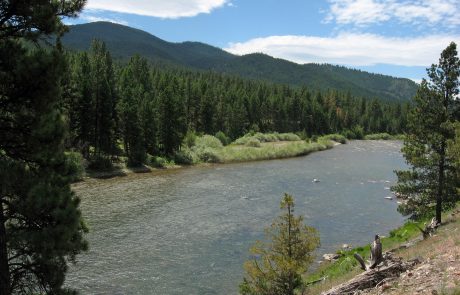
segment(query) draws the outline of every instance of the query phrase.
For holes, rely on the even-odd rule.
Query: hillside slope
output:
[[[397,78],[326,64],[306,64],[302,65],[276,58],[263,54],[251,54],[240,56],[231,54],[219,48],[197,42],[170,43],[143,31],[122,25],[105,22],[95,22],[86,24],[71,26],[69,31],[62,40],[65,47],[76,50],[87,50],[90,46],[92,39],[99,39],[104,41],[114,57],[118,59],[127,59],[137,53],[151,61],[201,70],[210,70],[255,79],[298,86],[306,86],[312,89],[319,90],[336,89],[342,91],[349,91],[353,95],[369,97],[376,97],[387,100],[409,100],[415,93],[418,85],[409,79]]]

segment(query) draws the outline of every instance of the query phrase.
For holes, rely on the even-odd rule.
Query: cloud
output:
[[[361,26],[395,20],[400,23],[404,23],[428,26],[454,27],[460,25],[460,19],[458,16],[460,13],[460,1],[456,0],[404,0],[400,1],[394,0],[328,0],[330,7],[325,20],[327,22],[335,22],[338,24],[352,24],[357,26]]]
[[[126,13],[163,18],[170,18],[172,19],[184,17],[192,17],[202,13],[208,13],[217,8],[224,6],[229,0],[138,0],[134,1],[118,0],[88,0],[86,7],[88,10],[96,9],[117,12]]]
[[[437,62],[440,53],[451,41],[460,40],[460,36],[436,35],[412,38],[406,38],[386,37],[373,34],[342,33],[334,37],[294,36],[290,35],[284,36],[273,36],[253,39],[240,43],[230,43],[226,51],[239,55],[260,52],[299,63],[328,63],[352,66],[370,66],[378,64],[386,64],[404,66],[421,66],[425,67]]]

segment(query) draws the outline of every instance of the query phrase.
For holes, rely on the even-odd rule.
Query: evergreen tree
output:
[[[245,265],[246,274],[242,284],[240,286],[240,293],[250,295],[292,295],[303,286],[301,275],[305,273],[313,260],[312,252],[319,244],[319,237],[315,229],[303,224],[303,217],[294,217],[294,200],[292,196],[285,194],[281,202],[281,209],[286,212],[279,216],[271,226],[266,230],[267,242],[258,241],[251,249],[251,254],[255,256],[253,260],[247,261]]]
[[[180,95],[179,87],[177,79],[167,79],[165,75],[163,79],[162,85],[164,85],[159,97],[159,111],[160,125],[159,136],[162,153],[170,156],[180,148],[181,143],[187,129],[185,117],[185,107],[181,96]]]
[[[414,98],[414,105],[408,119],[408,133],[404,142],[403,153],[411,169],[404,171],[397,171],[398,183],[394,190],[407,200],[400,208],[401,212],[408,213],[423,214],[429,212],[434,205],[436,209],[436,221],[441,223],[441,213],[443,208],[451,205],[457,198],[455,187],[456,177],[452,159],[447,152],[447,143],[455,137],[453,123],[458,117],[458,104],[460,65],[455,43],[451,43],[441,54],[438,64],[431,67],[427,70],[430,81],[423,80],[417,94]]]
[[[114,71],[110,54],[107,50],[105,44],[97,40],[94,40],[91,47],[90,54],[90,60],[91,70],[90,75],[92,83],[91,87],[92,91],[92,103],[94,107],[94,127],[92,144],[94,147],[94,154],[97,160],[114,154],[116,137],[116,102],[115,79]]]
[[[88,247],[81,234],[85,229],[78,206],[79,200],[72,194],[69,183],[71,178],[69,164],[64,153],[65,125],[62,109],[63,103],[60,84],[64,69],[63,65],[64,59],[59,49],[28,49],[24,46],[26,42],[35,41],[43,34],[59,33],[64,29],[59,16],[74,16],[82,7],[85,1],[4,1],[0,6],[1,21],[0,26],[0,202],[0,295],[21,294],[62,294],[66,292],[63,287],[68,260],[74,261],[76,255]]]
[[[152,152],[155,148],[155,133],[154,112],[153,106],[150,100],[152,95],[151,90],[149,72],[146,60],[138,56],[134,56],[122,71],[120,79],[120,92],[121,98],[118,105],[118,111],[120,115],[120,120],[124,144],[125,151],[128,158],[128,166],[135,166],[141,165],[145,161],[147,148]]]

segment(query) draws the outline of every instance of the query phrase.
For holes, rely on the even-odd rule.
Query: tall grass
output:
[[[259,140],[261,143],[268,142],[289,141],[300,141],[301,139],[299,136],[293,133],[276,133],[278,132],[271,133],[262,133],[258,132],[253,134],[249,133],[240,138],[239,138],[233,142],[233,144],[238,145],[246,145],[248,141],[255,139]]]
[[[302,141],[295,141],[297,142],[292,142],[282,145],[264,144],[259,147],[243,147],[235,145],[230,145],[218,151],[218,156],[221,162],[227,163],[234,162],[241,162],[261,160],[267,160],[284,158],[307,155],[312,152],[324,150],[332,147],[333,143],[325,141],[313,143],[309,143]]]
[[[348,143],[347,142],[347,138],[343,135],[339,134],[328,134],[330,135],[326,135],[319,138],[320,139],[326,140],[330,140],[344,144]]]
[[[364,137],[365,140],[404,140],[404,135],[401,134],[397,135],[391,135],[387,133],[378,133],[374,134],[369,134]]]
[[[300,140],[299,136],[292,133],[272,133],[268,134],[256,133],[254,134],[247,134],[231,144],[224,146],[219,138],[209,135],[197,136],[193,141],[193,145],[184,143],[180,151],[176,153],[174,159],[176,163],[181,164],[216,163],[228,163],[276,159],[300,156],[306,155],[312,152],[333,148],[334,144],[329,138],[338,138],[335,136],[318,138],[317,142],[308,142]]]

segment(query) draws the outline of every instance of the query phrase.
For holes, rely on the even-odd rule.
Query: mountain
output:
[[[119,59],[125,60],[136,54],[140,55],[155,63],[161,63],[191,68],[199,70],[208,70],[255,79],[287,84],[295,86],[306,86],[312,89],[319,90],[336,89],[342,91],[349,91],[354,95],[368,97],[376,97],[387,100],[407,100],[414,95],[418,87],[416,83],[408,79],[370,73],[345,67],[326,64],[299,64],[258,53],[239,56],[231,54],[219,48],[198,42],[171,43],[156,37],[144,31],[121,25],[107,22],[96,22],[70,26],[69,31],[62,39],[64,46],[74,50],[88,50],[93,39],[99,39],[105,42],[113,57]]]

